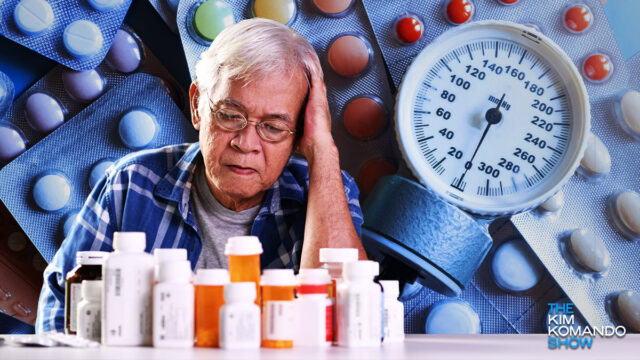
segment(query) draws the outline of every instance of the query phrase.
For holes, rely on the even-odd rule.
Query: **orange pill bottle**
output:
[[[225,248],[225,254],[228,258],[230,282],[254,282],[256,285],[256,303],[259,307],[261,303],[260,298],[260,255],[263,251],[260,240],[255,236],[238,236],[229,238]]]
[[[224,285],[229,283],[229,272],[225,269],[199,269],[196,274],[195,281],[195,334],[197,347],[219,347],[219,309],[224,303]]]
[[[294,273],[292,269],[265,269],[261,280],[262,300],[262,347],[271,348],[289,348],[293,347],[294,327],[294,293],[297,282]]]

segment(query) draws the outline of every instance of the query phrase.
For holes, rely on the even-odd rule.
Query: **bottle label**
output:
[[[78,319],[78,331],[77,333],[79,337],[99,342],[101,339],[101,322],[100,307],[98,306],[94,307],[86,306]]]
[[[71,332],[77,332],[77,308],[78,304],[81,300],[81,284],[74,283],[70,285],[70,299],[69,306],[70,304],[69,321],[69,327]]]
[[[159,326],[153,330],[158,332],[157,337],[160,340],[187,340],[193,338],[193,312],[189,307],[189,303],[185,304],[185,296],[179,297],[178,294],[167,291],[157,292],[154,300],[158,302],[155,309],[157,310],[156,319],[161,319],[157,324]]]
[[[293,301],[268,301],[264,303],[263,320],[263,338],[266,340],[293,340],[294,323],[294,316]]]
[[[242,309],[231,307],[223,307],[224,311],[221,311],[220,322],[220,346],[224,348],[251,347],[260,347],[260,318],[259,311],[246,311],[246,309]]]

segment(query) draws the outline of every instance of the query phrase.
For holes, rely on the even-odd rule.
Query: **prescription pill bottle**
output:
[[[354,248],[321,248],[319,251],[319,259],[322,264],[320,267],[327,270],[331,279],[331,283],[328,288],[328,296],[334,306],[334,317],[332,322],[334,327],[333,332],[333,343],[337,345],[337,332],[335,315],[336,313],[336,291],[338,283],[342,280],[343,276],[342,273],[343,263],[350,262],[354,262],[358,260],[358,250]]]
[[[257,296],[253,282],[232,282],[224,286],[224,297],[225,303],[220,309],[220,347],[223,349],[256,349],[260,347],[260,308],[254,303]]]
[[[197,347],[219,347],[219,310],[224,304],[224,286],[230,282],[228,270],[224,269],[199,269],[196,274],[195,281],[195,334]]]
[[[89,340],[100,342],[101,340],[101,303],[102,287],[103,285],[101,280],[84,280],[81,285],[82,300],[79,302],[77,310],[77,321],[78,325],[77,330],[77,336]]]
[[[296,285],[296,279],[292,269],[266,269],[261,279],[262,301],[262,347],[273,348],[291,348],[293,345],[294,323],[294,293]]]
[[[85,280],[102,280],[102,266],[103,260],[108,254],[108,252],[96,251],[81,251],[76,253],[76,267],[67,274],[65,289],[65,332],[68,334],[76,334],[77,330],[77,306],[81,299],[81,283]]]
[[[297,347],[301,346],[306,347],[321,347],[330,346],[333,340],[333,303],[328,297],[328,289],[331,279],[326,269],[301,269],[298,276],[298,280],[297,297],[294,301],[296,315],[294,320],[295,324],[294,342]]]
[[[380,280],[379,283],[383,288],[383,322],[384,342],[402,342],[404,339],[404,304],[398,300],[399,294],[399,282],[396,280]]]
[[[153,287],[153,347],[186,348],[193,347],[194,331],[194,287],[192,283],[192,274],[190,261],[185,260],[165,261],[160,264],[158,281]]]
[[[187,261],[187,253],[186,249],[180,248],[157,248],[153,250],[154,262],[154,283],[158,283],[160,266],[163,262],[174,261]]]
[[[260,307],[260,255],[263,251],[260,241],[257,236],[238,236],[229,238],[225,248],[225,253],[228,257],[228,265],[230,280],[232,282],[254,282],[256,285],[256,292],[257,296],[255,302]]]

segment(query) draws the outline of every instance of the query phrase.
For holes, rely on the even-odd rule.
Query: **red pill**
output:
[[[499,3],[503,5],[507,5],[507,6],[516,4],[519,0],[498,0]]]
[[[365,96],[352,99],[345,107],[343,114],[343,120],[345,128],[351,135],[360,140],[367,140],[376,137],[383,129],[385,125],[385,113],[380,100],[376,98]]]
[[[397,18],[394,26],[396,38],[401,42],[405,44],[411,44],[416,42],[422,37],[423,33],[424,27],[422,22],[416,14],[406,13]]]
[[[464,23],[471,19],[473,15],[474,10],[474,6],[471,0],[448,0],[446,4],[445,13],[447,20],[451,23],[455,25],[459,25]]]
[[[591,11],[589,7],[583,4],[572,6],[566,9],[564,15],[564,25],[567,30],[573,33],[580,33],[585,31],[590,28],[593,22],[593,16]]]
[[[594,82],[601,82],[605,81],[610,77],[613,72],[613,64],[608,56],[604,54],[593,54],[588,57],[585,61],[583,65],[583,73],[586,78]]]
[[[374,158],[365,163],[360,170],[357,183],[362,195],[366,196],[371,192],[380,178],[389,175],[395,174],[397,171],[397,167],[390,162],[381,158]]]

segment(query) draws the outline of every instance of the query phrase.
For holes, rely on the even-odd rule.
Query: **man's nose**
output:
[[[245,128],[236,132],[236,136],[231,140],[231,145],[237,150],[245,153],[254,152],[259,152],[261,148],[261,141],[260,137],[257,132],[256,122],[249,122]]]

